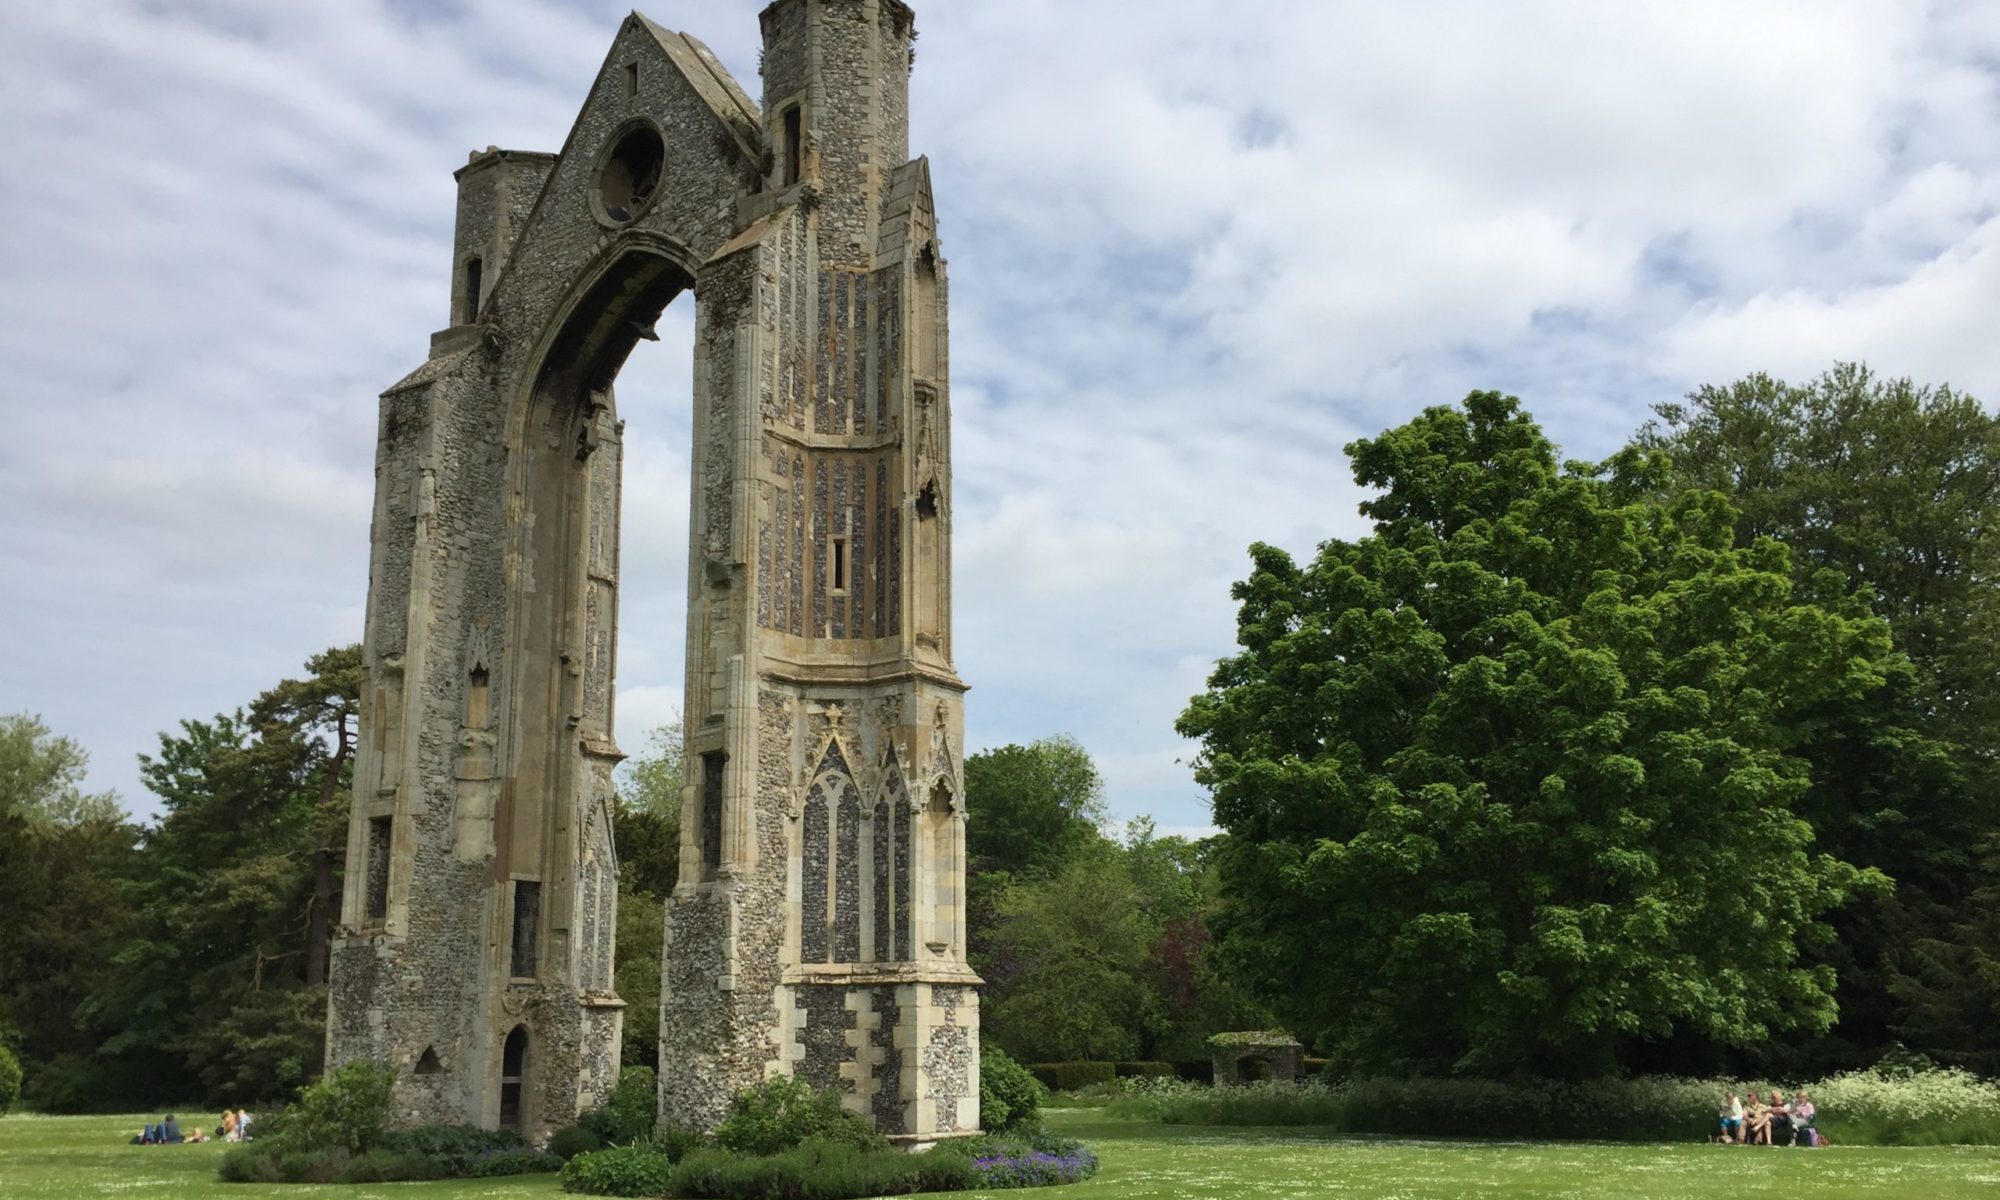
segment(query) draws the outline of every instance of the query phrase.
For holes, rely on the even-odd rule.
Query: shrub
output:
[[[1047,1098],[1047,1090],[1035,1076],[997,1047],[987,1047],[982,1050],[979,1078],[980,1089],[981,1120],[986,1129],[997,1132],[1035,1123],[1039,1118],[1040,1107]]]
[[[553,1173],[564,1169],[564,1160],[551,1153],[524,1148],[501,1151],[485,1156],[474,1163],[470,1174],[475,1177],[492,1177],[539,1173]]]
[[[1067,1092],[1095,1083],[1111,1082],[1116,1076],[1114,1064],[1108,1061],[1086,1061],[1031,1064],[1030,1069],[1035,1077],[1052,1090]]]
[[[487,1130],[470,1126],[442,1125],[426,1125],[384,1133],[378,1141],[379,1148],[403,1154],[419,1156],[437,1163],[440,1173],[436,1178],[459,1177],[472,1174],[474,1163],[490,1155],[522,1149],[524,1144],[520,1134],[513,1129]]]
[[[723,1149],[746,1155],[771,1155],[792,1149],[812,1140],[836,1142],[864,1150],[879,1149],[887,1144],[867,1120],[842,1108],[838,1094],[830,1090],[816,1093],[806,1082],[790,1077],[775,1077],[738,1094],[727,1117],[715,1129],[715,1143]]]
[[[1114,1063],[1114,1071],[1117,1078],[1170,1078],[1175,1076],[1176,1070],[1174,1064],[1161,1061],[1131,1061]]]
[[[0,1045],[0,1115],[7,1113],[19,1097],[22,1081],[22,1070],[18,1060],[14,1053],[4,1045]]]
[[[937,1152],[914,1154],[888,1149],[863,1149],[843,1143],[814,1140],[787,1152],[761,1157],[740,1156],[723,1150],[698,1150],[674,1168],[667,1183],[672,1196],[721,1200],[762,1200],[766,1197],[785,1197],[789,1200],[848,1200],[852,1198],[963,1190],[976,1184],[978,1176],[972,1161],[961,1155]]]
[[[602,1138],[591,1129],[581,1124],[574,1124],[560,1128],[550,1137],[547,1147],[548,1152],[566,1161],[580,1154],[602,1149],[604,1145]]]
[[[561,1167],[561,1187],[566,1192],[618,1196],[661,1196],[667,1192],[670,1163],[665,1153],[646,1145],[625,1145],[579,1154]]]
[[[1837,1142],[1903,1145],[2000,1144],[2000,1083],[1984,1081],[1962,1070],[1952,1069],[1910,1072],[1898,1065],[1833,1076],[1807,1088],[1821,1114],[1816,1123]]]
[[[356,1182],[375,1182],[386,1178],[387,1163],[400,1157],[390,1152],[378,1152],[357,1157],[341,1147],[327,1147],[312,1151],[267,1143],[233,1149],[225,1153],[218,1164],[218,1173],[223,1182],[277,1184]],[[350,1173],[358,1164],[361,1176],[350,1180]],[[398,1174],[394,1178],[407,1179],[413,1176]]]
[[[357,1154],[340,1145],[311,1145],[301,1141],[300,1125],[295,1119],[282,1137],[261,1137],[253,1144],[228,1150],[218,1164],[218,1173],[224,1182],[357,1184],[430,1180],[557,1170],[561,1160],[525,1148],[519,1134],[512,1130],[489,1131],[473,1127],[436,1125],[384,1132],[372,1147]]]
[[[389,1117],[394,1070],[387,1065],[357,1060],[342,1065],[301,1091],[298,1100],[287,1109],[275,1133],[289,1146],[302,1149],[340,1147],[355,1155],[374,1146],[382,1136]]]
[[[667,1154],[670,1160],[677,1162],[691,1153],[708,1147],[709,1139],[705,1134],[676,1124],[661,1122],[655,1129],[652,1139],[652,1144]]]
[[[348,1184],[399,1182],[442,1179],[450,1176],[441,1163],[420,1154],[377,1148],[352,1158],[334,1172],[335,1181]]]
[[[650,1067],[634,1066],[623,1069],[607,1101],[583,1115],[578,1121],[604,1144],[626,1144],[648,1139],[652,1136],[658,1117],[658,1104],[655,1073]]]
[[[260,1145],[250,1145],[233,1148],[223,1154],[218,1165],[218,1177],[226,1183],[274,1183],[283,1181],[277,1169],[277,1155],[271,1147]]]

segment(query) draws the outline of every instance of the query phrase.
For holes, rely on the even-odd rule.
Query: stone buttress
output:
[[[330,1004],[329,1061],[384,1060],[397,1068],[397,1119],[554,1129],[606,1095],[617,1074],[624,1010],[612,984],[618,870],[611,826],[622,433],[612,384],[629,351],[682,291],[697,301],[681,875],[667,906],[659,1068],[664,1117],[712,1126],[737,1090],[778,1073],[830,1088],[892,1136],[919,1141],[977,1129],[978,981],[964,963],[961,683],[951,665],[949,398],[945,277],[926,162],[907,157],[907,101],[914,19],[898,0],[778,0],[764,11],[764,105],[754,105],[704,45],[632,15],[621,29],[560,154],[481,151],[460,171],[449,327],[433,336],[430,361],[382,396],[370,570],[363,718]]]

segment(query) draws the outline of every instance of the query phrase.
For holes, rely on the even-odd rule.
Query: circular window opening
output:
[[[628,132],[619,139],[599,174],[598,193],[605,216],[613,222],[628,222],[649,201],[658,188],[663,168],[665,150],[661,135],[651,127],[641,126]]]

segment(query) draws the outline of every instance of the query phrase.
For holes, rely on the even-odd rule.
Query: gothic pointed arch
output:
[[[874,804],[872,838],[872,923],[873,957],[878,961],[901,961],[909,959],[912,924],[911,889],[912,836],[917,812],[912,808],[899,757],[892,745],[885,753],[881,787]]]

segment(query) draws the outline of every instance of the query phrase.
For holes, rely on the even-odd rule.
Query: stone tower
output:
[[[926,161],[907,159],[907,106],[914,16],[900,0],[777,0],[762,12],[764,106],[755,105],[703,44],[632,14],[625,22],[560,153],[477,152],[460,172],[450,326],[432,337],[429,360],[381,397],[361,731],[343,911],[332,963],[329,1061],[371,1058],[396,1066],[398,1119],[553,1129],[601,1098],[615,1079],[624,1006],[612,987],[617,867],[611,831],[622,423],[615,414],[614,376],[669,302],[691,292],[696,315],[681,877],[667,906],[659,1067],[663,1114],[684,1124],[713,1125],[737,1089],[785,1072],[833,1089],[890,1135],[916,1142],[977,1129],[978,981],[964,963],[961,693],[951,656],[949,405],[945,278]]]

